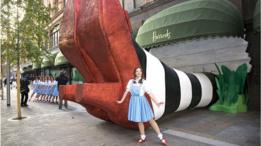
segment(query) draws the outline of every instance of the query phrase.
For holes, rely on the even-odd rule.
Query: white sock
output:
[[[145,140],[146,137],[145,134],[142,134],[141,137],[142,140]]]
[[[159,135],[158,133],[158,137],[161,141],[163,138],[163,136],[161,132]]]

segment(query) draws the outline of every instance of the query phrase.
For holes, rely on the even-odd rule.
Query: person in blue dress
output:
[[[47,79],[46,76],[43,76],[43,79],[41,83],[41,94],[40,98],[41,96],[40,101],[44,102],[46,95],[46,89],[47,85],[46,87],[47,83],[46,84]]]
[[[29,102],[32,100],[33,96],[37,94],[38,92],[38,77],[35,77],[35,78],[32,83],[32,87],[33,91],[30,97]]]
[[[128,120],[134,122],[138,123],[138,126],[140,134],[140,138],[137,143],[144,143],[146,139],[144,124],[142,123],[147,122],[149,122],[152,127],[155,131],[157,133],[158,137],[163,145],[168,145],[166,140],[163,136],[158,125],[154,119],[154,114],[151,107],[144,94],[148,92],[148,94],[152,100],[157,106],[161,106],[164,102],[158,102],[151,92],[149,91],[148,86],[145,79],[142,78],[142,69],[139,67],[134,69],[133,73],[134,77],[134,79],[129,80],[126,90],[123,95],[121,99],[116,102],[119,104],[123,103],[129,91],[131,93],[130,102],[129,100],[128,116]]]
[[[38,93],[36,97],[35,96],[36,100],[37,101],[42,101],[44,94],[44,76],[40,76],[40,79],[38,83]]]
[[[47,85],[47,89],[46,93],[47,97],[46,95],[46,100],[47,102],[51,102],[52,92],[53,92],[52,89],[52,76],[48,76]]]
[[[58,81],[54,80],[53,83],[53,91],[52,96],[54,96],[53,101],[53,103],[55,99],[55,103],[58,103],[58,98],[59,94],[58,87]]]

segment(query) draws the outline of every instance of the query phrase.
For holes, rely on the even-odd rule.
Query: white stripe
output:
[[[211,83],[211,82],[207,76],[201,73],[194,73],[194,74],[198,79],[201,85],[201,92],[202,94],[201,99],[200,101],[196,107],[203,107],[208,105],[211,101],[213,97],[212,98],[213,94],[213,87]]]
[[[228,143],[224,141],[214,139],[200,136],[188,133],[182,132],[183,131],[173,130],[167,130],[162,133],[164,133],[169,134],[175,136],[181,137],[187,139],[199,142],[208,144],[218,146],[237,146],[239,145]]]
[[[151,92],[155,97],[158,102],[160,101],[164,102],[164,104],[158,107],[155,103],[151,100],[156,120],[160,118],[164,114],[165,108],[165,87],[165,71],[163,66],[159,60],[155,57],[149,53],[145,50],[144,50],[147,59],[146,70],[146,79],[149,86]]]
[[[191,82],[189,78],[184,72],[177,70],[173,68],[176,73],[177,73],[180,83],[180,94],[181,92],[180,99],[180,103],[178,109],[175,111],[180,111],[185,109],[188,108],[191,102],[192,98],[192,86]]]

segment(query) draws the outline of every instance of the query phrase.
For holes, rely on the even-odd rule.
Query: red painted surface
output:
[[[118,0],[69,0],[64,11],[63,21],[62,21],[60,34],[60,49],[69,62],[77,68],[83,76],[86,82],[87,83],[76,85],[68,85],[60,87],[60,97],[69,100],[76,102],[86,107],[87,111],[94,116],[105,120],[110,121],[125,127],[132,128],[136,127],[136,124],[129,122],[127,118],[129,98],[121,105],[116,104],[116,100],[120,99],[125,89],[125,87],[129,79],[132,78],[132,73],[134,68],[140,65],[134,48],[132,43],[131,34],[131,26],[126,12],[122,9]]]

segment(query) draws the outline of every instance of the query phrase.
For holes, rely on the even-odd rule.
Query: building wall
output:
[[[188,0],[123,0],[123,3],[127,3],[124,1],[127,1],[128,4],[132,4],[132,3],[136,4],[136,7],[132,7],[132,9],[129,7],[126,8],[126,4],[124,8],[124,9],[128,11],[129,13],[130,18],[134,33],[136,33],[141,25],[143,24],[143,22],[151,16],[160,11],[170,7],[177,4],[181,3]],[[241,14],[243,13],[242,10],[242,0],[229,0],[240,10]]]
[[[247,50],[251,59],[251,62],[252,68],[248,76],[247,86],[248,90],[249,105],[249,109],[259,111],[260,109],[260,53],[260,33],[254,31],[252,27],[253,25],[253,13],[255,6],[255,4],[257,0],[230,0],[239,10],[241,14],[243,17],[245,29],[245,38],[248,42],[249,44]],[[141,5],[137,8],[135,8],[131,10],[128,9],[134,33],[137,33],[138,30],[145,20],[156,13],[162,10],[182,2],[187,1],[185,0],[155,0],[149,3],[145,4],[141,4],[143,2],[139,0],[138,1]]]
[[[58,52],[59,50],[58,44],[59,40],[59,33],[60,25],[63,13],[63,10],[65,6],[66,0],[43,0],[44,4],[48,7],[49,5],[52,9],[51,14],[51,21],[48,27],[49,35],[49,42],[48,47],[49,51],[54,52]]]
[[[242,8],[244,20],[245,30],[246,33],[245,38],[248,42],[249,44],[247,50],[251,58],[251,65],[253,66],[251,71],[248,76],[247,84],[248,88],[249,108],[249,109],[254,110],[260,111],[260,32],[253,30],[253,15],[255,7],[256,1],[258,0],[243,0],[243,6]]]
[[[260,90],[259,92],[260,86],[260,41],[259,43],[260,38],[260,34],[253,31],[251,27],[252,25],[252,19],[254,7],[257,0],[230,0],[240,11],[243,17],[246,30],[245,38],[249,43],[248,51],[250,55],[251,59],[252,70],[251,70],[248,81],[249,94],[249,105],[250,109],[259,110],[260,106]],[[134,33],[137,33],[138,29],[144,22],[148,18],[158,12],[162,10],[182,2],[186,1],[188,0],[119,0],[122,6],[125,10],[129,12],[129,15],[133,29]],[[50,39],[52,39],[52,31],[55,27],[59,25],[61,21],[63,9],[64,8],[65,0],[43,0],[47,7],[49,5],[52,7],[56,7],[59,9],[52,13],[52,21],[49,26],[50,34]],[[50,49],[59,49],[56,47],[50,46]]]

